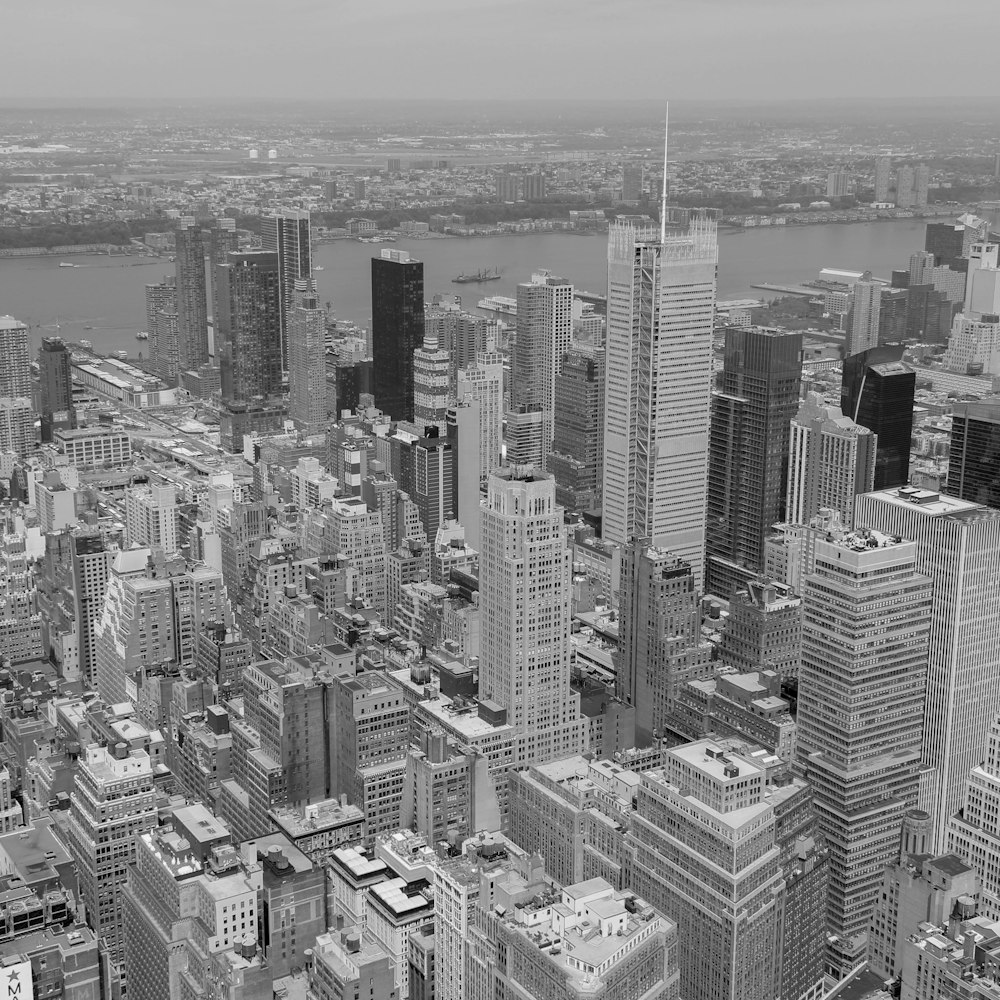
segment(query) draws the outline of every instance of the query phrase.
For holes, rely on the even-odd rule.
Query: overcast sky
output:
[[[949,6],[928,0],[155,0],[6,0],[0,21],[4,44],[0,100],[63,98],[208,98],[254,97],[332,99],[413,97],[426,98],[634,97],[686,99],[1000,95],[999,75],[988,70],[972,80],[982,36],[962,37],[962,24],[1000,30],[998,0],[962,0]]]

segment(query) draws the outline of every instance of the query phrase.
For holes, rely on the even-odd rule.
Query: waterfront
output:
[[[0,314],[10,314],[31,324],[34,342],[57,331],[69,341],[89,339],[99,351],[127,350],[133,357],[146,346],[134,334],[146,327],[144,285],[174,270],[165,258],[73,256],[74,268],[60,268],[58,257],[0,259]],[[919,219],[871,223],[819,225],[723,232],[720,237],[719,299],[758,298],[766,294],[751,288],[758,282],[791,285],[813,278],[823,266],[871,270],[878,277],[888,278],[892,269],[907,267],[910,254],[923,248],[925,223]],[[410,252],[424,262],[427,299],[439,292],[460,294],[468,307],[487,295],[514,295],[516,283],[527,280],[533,271],[543,267],[572,281],[579,288],[604,294],[606,283],[606,239],[603,234],[528,234],[511,236],[462,239],[401,239],[385,246]],[[370,312],[370,259],[384,247],[344,240],[316,247],[315,262],[324,269],[316,274],[320,300],[333,302],[336,316],[367,325]],[[451,283],[455,275],[498,266],[502,279],[478,285]]]

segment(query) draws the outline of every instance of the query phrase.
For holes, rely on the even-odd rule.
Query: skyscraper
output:
[[[914,205],[918,208],[926,208],[928,203],[930,172],[929,167],[925,163],[920,163],[914,169]]]
[[[575,719],[570,688],[571,649],[570,645],[571,553],[567,545],[562,508],[555,503],[555,482],[550,476],[519,467],[508,467],[491,473],[488,482],[488,496],[482,515],[479,573],[482,639],[480,662],[480,695],[506,708],[509,723],[522,733],[543,732]]]
[[[623,546],[633,537],[648,537],[656,547],[665,547],[692,565],[696,590],[701,588],[703,573],[714,314],[718,252],[716,219],[708,212],[692,212],[681,228],[638,228],[626,223],[614,223],[609,230],[608,261],[608,302],[602,532],[605,539]]]
[[[896,207],[905,209],[913,207],[915,202],[914,175],[913,166],[904,165],[897,168],[896,179],[896,196],[895,201]]]
[[[414,371],[414,420],[421,429],[432,426],[444,430],[449,398],[450,357],[447,350],[443,349],[434,335],[427,335],[423,344],[416,348],[413,361]]]
[[[884,346],[845,359],[842,370],[841,409],[844,415],[877,435],[874,488],[878,490],[907,483],[909,478],[909,461],[916,374],[901,363],[903,347]]]
[[[955,314],[946,349],[940,361],[945,369],[964,375],[1000,375],[1000,314],[963,313]]]
[[[499,468],[502,462],[503,428],[503,358],[499,353],[485,353],[479,355],[474,367],[458,369],[456,398],[460,401],[469,395],[478,400],[481,437],[480,448],[481,478],[484,483],[488,475],[494,469]]]
[[[850,315],[850,328],[846,339],[845,356],[850,357],[878,346],[879,317],[882,283],[872,279],[871,272],[867,270],[852,287],[852,305]]]
[[[208,337],[206,270],[205,262],[206,250],[202,231],[193,218],[185,217],[179,221],[175,236],[178,355],[177,360],[179,371],[194,370],[209,360]]]
[[[289,414],[298,429],[307,434],[325,433],[329,421],[327,391],[325,314],[318,306],[315,293],[304,280],[298,280],[295,285],[293,306],[288,323]]]
[[[884,204],[889,202],[890,178],[892,160],[890,156],[883,155],[876,158],[875,167],[874,202]]]
[[[38,352],[39,373],[38,392],[38,407],[41,420],[41,438],[43,442],[51,441],[53,426],[73,427],[75,423],[74,417],[70,353],[59,337],[44,337]]]
[[[1000,509],[1000,398],[975,402],[956,402],[952,408],[952,421],[947,491],[952,495],[971,502]]]
[[[842,414],[839,408],[825,404],[820,394],[810,392],[802,403],[791,424],[789,463],[787,482],[786,519],[788,523],[806,525],[823,507],[839,511],[847,525],[853,522],[855,496],[873,489],[876,455],[876,439],[873,433]]]
[[[414,381],[413,361],[415,349],[424,343],[424,290],[423,263],[413,258],[406,252],[385,249],[379,258],[372,258],[372,347],[375,405],[393,420],[413,421]]]
[[[995,590],[996,568],[1000,561],[1000,511],[928,491],[905,487],[858,496],[855,521],[917,542],[917,569],[933,579],[926,702],[924,707],[923,764],[928,771],[921,779],[920,807],[930,813],[934,822],[933,851],[943,848],[946,824],[962,803],[965,781],[973,767],[985,758],[990,727],[1000,712],[1000,613]]]
[[[700,638],[701,619],[699,598],[690,564],[668,551],[651,546],[648,539],[632,539],[624,554],[622,569],[622,595],[620,604],[619,645],[616,666],[616,695],[622,702],[636,709],[636,732],[647,739],[655,731],[660,734],[670,725],[678,693],[683,684],[710,670],[711,647]]]
[[[553,442],[547,465],[555,477],[557,500],[564,507],[577,510],[597,507],[601,475],[599,465],[603,427],[601,405],[604,353],[599,347],[596,352],[571,351],[563,358],[562,369],[555,381]]]
[[[718,382],[718,392],[713,396],[708,486],[705,589],[724,597],[763,569],[764,543],[774,523],[783,520],[786,485],[790,423],[798,409],[801,378],[802,335],[773,329],[728,327],[724,363]]]
[[[834,935],[833,960],[845,973],[864,957],[869,918],[885,865],[897,853],[901,818],[917,801],[923,704],[926,674],[931,581],[917,571],[917,545],[866,528],[834,541],[817,541],[815,571],[805,582],[802,656],[798,689],[799,761],[813,788],[821,827],[830,847],[830,895],[827,929]]]
[[[552,442],[555,381],[561,370],[563,357],[571,346],[573,290],[572,283],[543,271],[532,275],[531,281],[517,285],[517,328],[511,363],[510,407],[515,414],[538,409],[543,415],[542,454],[538,456],[516,456],[518,462],[532,461],[539,468],[543,468]]]
[[[965,226],[952,223],[942,223],[928,223],[925,230],[925,250],[934,254],[936,265],[948,265],[964,256],[966,236]]]
[[[288,325],[291,311],[294,307],[294,295],[297,281],[306,281],[311,289],[313,279],[310,216],[308,210],[285,210],[263,221],[261,236],[262,249],[277,254],[279,261],[279,289],[280,311],[279,323],[280,353],[283,369],[288,363]]]
[[[0,397],[13,398],[30,398],[32,394],[32,382],[29,352],[28,326],[10,316],[0,316],[0,355],[3,359],[3,363],[0,367]]]
[[[165,277],[159,282],[145,285],[146,319],[146,329],[149,335],[148,346],[150,359],[156,367],[157,375],[166,381],[177,381],[177,340],[176,335],[177,297],[176,276],[170,275]],[[166,327],[162,341],[160,334],[161,313],[174,316],[172,329]]]
[[[216,270],[219,293],[219,315],[215,320],[220,361],[223,400],[244,401],[281,394],[282,368],[280,326],[280,275],[278,255],[267,250],[230,254],[226,264],[218,265]]]
[[[745,588],[734,593],[730,601],[730,614],[726,620],[719,651],[719,659],[745,673],[768,670],[777,672],[784,682],[798,677],[801,654],[802,601],[787,584],[761,579],[749,581]]]

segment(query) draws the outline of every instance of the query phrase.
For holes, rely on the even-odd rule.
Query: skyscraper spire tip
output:
[[[665,242],[666,230],[666,212],[668,193],[668,146],[669,124],[669,102],[667,102],[665,110],[664,135],[664,148],[663,177],[660,213],[661,243]]]

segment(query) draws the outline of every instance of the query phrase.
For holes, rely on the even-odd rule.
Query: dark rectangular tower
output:
[[[1000,509],[1000,397],[982,401],[957,403],[953,406],[950,457],[947,485],[947,493],[960,499]]]
[[[906,484],[909,479],[909,462],[916,375],[902,363],[903,347],[887,345],[864,352],[844,360],[841,393],[841,407],[843,414],[878,435],[874,484],[875,491]]]
[[[280,325],[279,259],[276,253],[264,251],[229,253],[227,263],[216,266],[219,313],[216,322],[223,400],[243,401],[280,395],[282,383]]]
[[[798,410],[801,381],[802,334],[767,328],[729,328],[726,332],[724,366],[718,380],[718,392],[713,396],[709,459],[706,590],[728,598],[735,588],[763,570],[764,542],[774,523],[783,520],[791,420]]]
[[[310,215],[308,211],[287,210],[273,217],[264,219],[261,233],[262,249],[278,254],[280,265],[280,300],[281,304],[280,329],[282,365],[287,370],[288,360],[287,330],[290,314],[294,306],[294,295],[297,281],[307,281],[312,288],[313,273],[311,245]]]
[[[176,234],[176,287],[178,346],[178,371],[194,370],[209,360],[208,342],[207,297],[204,236],[200,227],[189,217],[180,220]]]
[[[41,442],[51,442],[53,426],[74,427],[74,418],[70,354],[62,340],[57,337],[44,337],[38,352],[39,370],[38,395],[38,405],[41,427]]]
[[[423,263],[412,258],[405,251],[383,250],[380,258],[372,258],[372,350],[375,405],[394,420],[412,421],[414,380],[413,351],[422,345],[424,337],[424,292]]]

